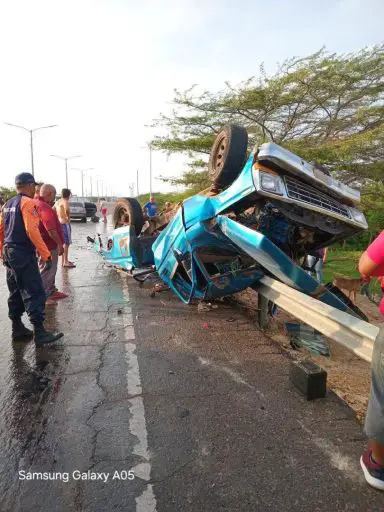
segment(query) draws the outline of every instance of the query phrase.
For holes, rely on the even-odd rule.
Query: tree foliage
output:
[[[9,188],[0,186],[0,197],[3,198],[4,201],[6,201],[12,197],[16,195],[16,190],[13,188]]]
[[[361,184],[382,179],[384,172],[384,43],[349,54],[329,54],[323,49],[305,58],[294,58],[286,60],[272,76],[268,76],[261,64],[258,76],[252,77],[235,87],[228,83],[222,91],[198,93],[196,85],[183,92],[175,90],[174,109],[171,116],[162,115],[154,124],[167,129],[167,136],[154,138],[153,146],[170,153],[183,152],[191,156],[209,154],[216,133],[227,123],[237,123],[247,128],[251,144],[260,144],[267,141],[272,141],[280,144],[310,161],[314,160],[327,166],[343,179],[350,182],[357,181]],[[196,182],[197,169],[184,173],[184,184]]]

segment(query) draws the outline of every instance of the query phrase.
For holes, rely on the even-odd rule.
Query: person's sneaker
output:
[[[67,294],[63,292],[57,291],[55,292],[49,296],[49,299],[55,300],[64,299],[68,297],[68,294]]]
[[[36,345],[43,345],[48,344],[54,342],[63,337],[63,333],[57,332],[52,332],[46,331],[44,327],[38,327],[40,328],[35,328],[34,335],[34,340]]]
[[[384,491],[384,466],[373,461],[371,454],[371,451],[368,449],[364,451],[364,452],[360,459],[360,463],[366,480],[368,484],[377,489]]]
[[[33,336],[33,331],[24,326],[24,325],[21,320],[19,321],[13,321],[12,324],[12,340],[13,342],[24,341],[29,341]]]

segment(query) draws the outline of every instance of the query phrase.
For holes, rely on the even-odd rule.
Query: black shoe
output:
[[[12,323],[12,340],[13,342],[24,341],[29,341],[33,336],[33,331],[24,326],[24,325],[21,320],[13,320]]]
[[[52,332],[46,331],[44,327],[38,327],[40,328],[35,328],[34,335],[34,340],[36,345],[43,345],[48,344],[54,342],[63,337],[63,333],[57,332]]]

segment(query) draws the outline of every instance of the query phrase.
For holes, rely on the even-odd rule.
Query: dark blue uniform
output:
[[[3,216],[4,234],[4,242],[3,255],[4,263],[7,269],[7,283],[10,294],[8,300],[9,314],[9,318],[13,320],[19,319],[26,310],[31,322],[31,323],[38,326],[44,323],[45,303],[46,298],[37,262],[35,246],[28,237],[21,209],[23,200],[30,200],[22,194],[18,194],[4,205],[2,212]]]

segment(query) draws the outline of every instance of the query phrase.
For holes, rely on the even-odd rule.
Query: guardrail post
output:
[[[259,293],[258,294],[258,322],[260,329],[264,331],[268,329],[270,321],[269,310],[268,306],[269,302],[268,298],[263,295]]]

